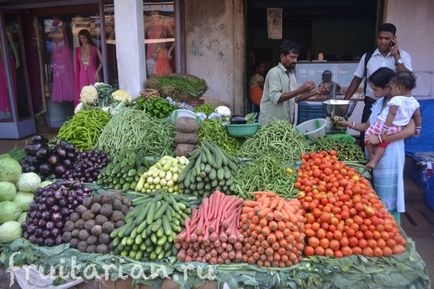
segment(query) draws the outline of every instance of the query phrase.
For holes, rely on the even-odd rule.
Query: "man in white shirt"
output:
[[[378,69],[382,67],[388,67],[396,72],[405,71],[412,71],[411,56],[405,51],[398,48],[396,36],[396,26],[390,23],[384,23],[379,26],[377,32],[377,49],[372,53],[365,53],[362,57],[354,74],[354,76],[345,94],[345,99],[350,99],[359,86],[363,78],[365,79],[365,95],[364,102],[365,104],[361,122],[367,122],[371,112],[371,107],[376,100],[369,85],[366,82],[370,75]],[[364,133],[361,133],[360,138],[360,143],[363,150],[364,148]],[[367,56],[369,58],[366,64]]]

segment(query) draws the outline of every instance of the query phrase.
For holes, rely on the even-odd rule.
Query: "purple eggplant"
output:
[[[53,154],[48,158],[48,163],[49,163],[54,166],[57,165],[59,160],[57,155]]]

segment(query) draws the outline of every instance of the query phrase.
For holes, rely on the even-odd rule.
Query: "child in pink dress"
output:
[[[409,121],[413,118],[415,122],[417,132],[416,135],[419,135],[421,127],[421,119],[420,106],[417,100],[411,95],[411,91],[415,86],[416,80],[413,74],[407,71],[399,72],[389,81],[390,92],[393,96],[382,110],[375,123],[371,124],[365,133],[365,139],[372,135],[377,135],[380,142],[374,150],[373,146],[367,143],[365,144],[368,152],[369,160],[366,166],[371,169],[375,168],[384,153],[388,143],[382,141],[382,136],[394,134],[398,132],[409,123]]]

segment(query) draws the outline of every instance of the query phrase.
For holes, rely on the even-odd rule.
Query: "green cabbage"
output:
[[[19,207],[14,202],[10,201],[5,201],[0,203],[0,224],[2,224],[8,221],[14,221],[18,219],[21,213],[21,211]]]
[[[17,186],[19,191],[28,192],[35,192],[41,183],[41,179],[36,173],[32,172],[27,172],[29,173],[23,173],[20,177],[17,183]]]
[[[0,158],[0,181],[7,181],[12,183],[16,183],[20,177],[22,172],[22,169],[18,161],[15,160],[9,157],[3,157],[5,158]]]
[[[13,201],[20,209],[20,210],[24,212],[28,210],[29,206],[33,201],[34,195],[31,193],[25,192],[21,192],[19,191],[16,195]]]
[[[10,221],[6,222],[0,226],[0,242],[6,243],[7,242],[11,242],[21,237],[22,231],[20,223],[19,223],[15,221]]]
[[[23,212],[19,217],[17,220],[17,222],[21,224],[25,222],[27,217],[27,212]]]
[[[0,182],[0,202],[13,200],[15,196],[17,191],[16,190],[15,185],[9,182],[2,182],[4,181]]]

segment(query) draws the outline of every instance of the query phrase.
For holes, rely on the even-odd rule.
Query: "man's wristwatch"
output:
[[[403,61],[400,57],[397,61],[396,59],[395,65],[403,64]]]

